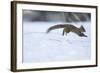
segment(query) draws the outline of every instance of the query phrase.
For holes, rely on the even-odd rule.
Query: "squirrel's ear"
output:
[[[81,24],[80,29],[81,31],[86,32],[86,31],[82,25]]]

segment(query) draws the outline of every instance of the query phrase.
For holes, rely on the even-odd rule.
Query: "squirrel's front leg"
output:
[[[64,36],[65,30],[64,28],[63,31],[62,35]]]
[[[64,28],[63,31],[62,35],[64,36]]]

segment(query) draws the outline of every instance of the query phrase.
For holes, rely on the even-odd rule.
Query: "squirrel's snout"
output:
[[[82,37],[86,37],[88,36],[82,33],[81,34],[80,36]]]

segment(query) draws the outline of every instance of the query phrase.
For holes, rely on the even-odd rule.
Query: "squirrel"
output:
[[[87,37],[87,35],[86,35],[82,32],[86,32],[86,31],[82,25],[79,27],[79,28],[73,25],[69,24],[57,24],[59,25],[50,26],[52,27],[48,28],[47,33],[48,33],[52,30],[61,28],[65,28],[63,30],[62,36],[63,34],[63,37],[65,32],[67,36],[67,33],[72,32],[76,34],[81,37]]]

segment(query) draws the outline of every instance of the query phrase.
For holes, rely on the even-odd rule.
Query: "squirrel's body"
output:
[[[79,28],[73,25],[69,24],[60,24],[52,26],[47,30],[47,33],[51,32],[50,31],[55,29],[64,28],[63,31],[63,36],[65,32],[67,35],[67,33],[72,32],[76,34],[81,37],[88,37],[82,32],[85,32],[85,30],[83,26],[82,26]]]

